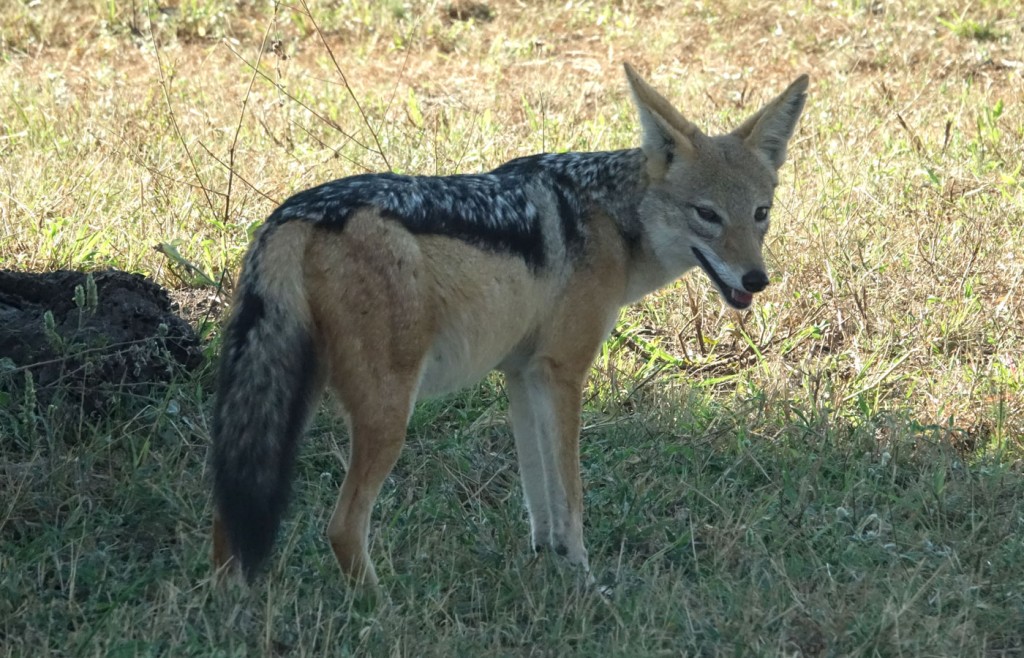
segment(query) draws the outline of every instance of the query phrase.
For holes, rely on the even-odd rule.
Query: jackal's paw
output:
[[[551,532],[550,527],[546,524],[534,524],[531,530],[531,544],[535,553],[540,554],[551,548]]]
[[[588,554],[582,543],[570,541],[553,537],[550,545],[555,553],[566,560],[569,564],[585,573],[589,572]]]
[[[580,569],[583,573],[589,573],[588,552],[581,546],[574,549],[568,541],[562,541],[550,540],[552,541],[540,542],[534,541],[532,546],[534,554],[539,555],[550,550],[565,561],[569,563],[572,567]]]

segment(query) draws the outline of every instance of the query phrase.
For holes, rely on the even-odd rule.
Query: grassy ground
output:
[[[194,0],[163,8],[148,0],[12,1],[0,10],[0,267],[29,270],[116,267],[146,272],[190,300],[188,310],[218,306],[215,289],[152,247],[168,243],[209,278],[230,280],[253,227],[289,192],[329,178],[380,168],[419,173],[476,171],[536,150],[614,149],[635,143],[636,126],[619,65],[628,58],[702,126],[724,130],[804,70],[812,75],[810,100],[784,169],[768,249],[773,284],[747,315],[725,311],[699,273],[625,311],[588,387],[583,443],[589,549],[603,597],[546,558],[532,559],[500,380],[417,408],[406,451],[378,504],[373,551],[390,603],[373,609],[352,600],[321,535],[343,472],[344,432],[329,414],[319,416],[300,454],[295,500],[269,575],[254,588],[214,588],[208,563],[209,500],[206,469],[209,368],[140,400],[125,398],[100,419],[6,397],[0,412],[0,655],[32,655],[746,655],[1015,656],[1024,652],[1024,481],[1021,474],[1024,398],[1024,171],[1024,15],[1017,0],[804,1],[459,3],[346,0],[304,5]]]

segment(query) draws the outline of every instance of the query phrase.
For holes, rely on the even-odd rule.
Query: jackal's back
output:
[[[642,172],[642,157],[637,150],[595,153],[540,154],[513,160],[488,173],[445,176],[410,176],[388,173],[359,175],[328,182],[295,194],[274,211],[267,224],[281,224],[293,221],[309,222],[321,228],[343,232],[352,214],[370,207],[401,223],[411,234],[444,236],[465,241],[481,249],[520,256],[535,271],[549,266],[554,254],[579,255],[585,239],[587,216],[594,206],[611,206],[634,200],[628,198]],[[620,215],[614,208],[605,208],[613,215]]]

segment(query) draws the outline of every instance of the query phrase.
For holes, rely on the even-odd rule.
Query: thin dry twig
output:
[[[353,135],[347,132],[333,120],[320,113],[293,95],[282,85],[261,71],[238,52],[228,45],[229,51],[246,65],[254,69],[258,75],[271,84],[276,90],[301,107],[325,124],[338,132],[364,150],[373,152],[373,150]],[[355,160],[344,156],[346,160],[368,171],[372,169]]]
[[[234,170],[233,162],[226,162],[218,156],[200,140],[198,143],[205,153],[219,164],[229,171],[229,175],[237,178],[250,189],[258,195],[275,206],[281,202],[261,190],[254,184]],[[224,196],[230,196],[230,184],[227,194],[218,192],[216,193]],[[225,224],[229,219],[225,214]],[[225,208],[228,208],[226,203]]]
[[[228,178],[223,220],[226,226],[229,220],[231,197],[235,175],[235,157],[237,144],[246,111],[251,94],[268,41],[271,30],[278,16],[279,4],[275,1],[273,9],[273,14],[266,27],[255,64],[242,103],[235,131],[229,151],[228,166]]]
[[[334,65],[349,95],[353,101],[367,128],[372,136],[377,147],[376,153],[381,157],[389,172],[392,168],[384,151],[377,132],[372,126],[367,116],[354,92],[348,82],[346,77],[325,37],[322,32],[319,25],[312,15],[305,0],[301,0],[302,6],[311,22]]]
[[[161,89],[172,125],[176,136],[185,151],[194,175],[212,213],[216,214],[216,207],[210,195],[211,191],[203,180],[194,157],[180,129],[171,101],[169,91],[169,82],[166,77],[158,39],[155,35],[152,16],[147,14],[150,35],[157,60]]]

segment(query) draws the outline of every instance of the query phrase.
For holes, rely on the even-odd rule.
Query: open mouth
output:
[[[753,294],[745,291],[734,288],[726,284],[719,276],[699,249],[695,247],[691,247],[700,265],[707,275],[718,288],[723,299],[731,306],[739,310],[747,309],[751,304],[753,300]]]

